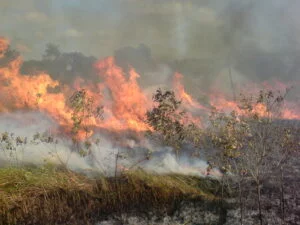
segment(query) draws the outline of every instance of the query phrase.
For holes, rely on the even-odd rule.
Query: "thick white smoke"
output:
[[[172,173],[200,176],[206,176],[208,164],[204,161],[199,159],[191,159],[185,156],[178,159],[170,147],[155,147],[147,140],[139,143],[129,138],[123,138],[125,143],[121,146],[113,144],[112,138],[99,134],[94,135],[92,143],[86,155],[80,154],[80,149],[84,148],[84,144],[76,147],[70,138],[55,135],[58,125],[45,114],[38,112],[14,112],[7,114],[1,114],[0,119],[0,166],[18,165],[19,166],[29,164],[41,166],[48,163],[65,166],[70,169],[79,172],[83,172],[90,175],[102,173],[107,176],[113,176],[115,172],[119,173],[124,170],[141,168],[147,171],[161,174]],[[217,175],[217,170],[210,175]],[[53,140],[48,139],[53,136]],[[5,134],[7,137],[3,138]]]

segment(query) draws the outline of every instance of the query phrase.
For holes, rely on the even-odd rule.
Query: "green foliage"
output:
[[[186,113],[185,111],[181,109],[181,101],[177,100],[174,91],[166,91],[164,92],[159,88],[153,96],[154,107],[146,113],[146,122],[152,130],[148,131],[152,137],[156,137],[164,144],[172,147],[176,150],[177,157],[180,149],[184,143],[193,144],[196,150],[202,148],[205,141],[204,135],[204,131],[196,124],[187,120]]]
[[[201,129],[198,125],[192,122],[185,126],[185,139],[187,143],[193,144],[196,149],[201,149],[205,146],[207,141],[206,138],[205,130]]]
[[[58,141],[53,139],[55,138],[54,137],[46,132],[42,133],[37,132],[37,133],[34,134],[32,139],[31,142],[31,143],[35,144],[44,143],[53,143]]]
[[[1,153],[10,164],[17,164],[21,163],[20,160],[20,156],[22,155],[22,151],[18,152],[16,151],[21,150],[23,150],[28,142],[27,138],[26,138],[19,136],[15,136],[15,134],[13,133],[3,132],[5,133],[0,133],[0,149]]]
[[[92,117],[97,118],[103,119],[103,106],[95,106],[95,103],[93,97],[89,96],[86,90],[82,89],[78,91],[75,91],[69,100],[69,104],[72,110],[73,110],[72,117],[73,124],[72,131],[75,136],[76,136],[81,129],[85,132],[87,138],[90,131],[88,126],[88,122]]]
[[[2,132],[4,133],[0,133],[0,150],[1,154],[5,159],[5,165],[8,164],[15,166],[23,166],[24,163],[23,160],[25,152],[23,151],[31,145],[48,144],[54,144],[54,148],[58,141],[54,139],[54,137],[46,132],[42,133],[37,132],[30,138],[15,135],[14,133]],[[53,152],[49,151],[49,156],[53,155]],[[50,147],[49,150],[51,150]]]
[[[152,110],[148,111],[146,114],[147,119],[146,121],[154,131],[158,133],[161,137],[164,143],[175,148],[177,151],[181,146],[185,138],[185,128],[183,123],[183,119],[185,114],[185,112],[180,109],[181,102],[176,99],[174,92],[168,91],[163,92],[159,88],[154,95],[153,98],[155,105]]]
[[[59,46],[58,46],[54,44],[48,43],[46,47],[45,54],[43,55],[43,59],[48,60],[54,60],[58,58],[61,54],[60,49],[59,51]]]

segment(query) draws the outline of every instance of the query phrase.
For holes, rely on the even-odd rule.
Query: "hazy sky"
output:
[[[10,38],[13,46],[19,50],[26,59],[39,58],[47,43],[51,42],[59,45],[65,51],[80,51],[87,55],[94,55],[98,57],[112,55],[115,50],[125,46],[136,46],[143,43],[150,47],[154,56],[165,58],[178,58],[212,56],[221,57],[228,46],[225,33],[230,29],[231,38],[237,46],[255,43],[256,47],[272,50],[282,48],[287,48],[291,41],[298,42],[295,37],[299,32],[298,14],[300,5],[297,0],[182,0],[0,0],[0,35]]]
[[[192,1],[142,0],[0,0],[0,18],[2,22],[0,29],[1,35],[8,37],[12,40],[12,44],[28,58],[35,58],[39,56],[46,43],[51,42],[59,44],[64,51],[79,51],[97,56],[111,55],[115,49],[125,46],[136,46],[142,42],[154,49],[154,54],[164,57],[172,54],[180,56],[184,55],[191,50],[199,47],[217,49],[221,36],[215,28],[220,24],[216,21],[216,14],[213,10]],[[206,46],[213,41],[215,46]],[[195,42],[194,38],[200,38],[199,42]],[[208,36],[213,40],[207,40]]]

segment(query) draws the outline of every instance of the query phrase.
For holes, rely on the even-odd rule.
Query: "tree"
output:
[[[212,141],[215,147],[221,150],[219,156],[219,161],[224,170],[229,172],[234,175],[239,186],[239,193],[241,217],[241,224],[243,224],[243,183],[245,179],[250,179],[255,182],[259,219],[261,225],[263,224],[261,188],[265,178],[273,171],[275,167],[280,167],[287,160],[291,146],[294,142],[290,135],[290,132],[281,126],[278,126],[277,119],[280,115],[286,94],[277,93],[273,91],[261,91],[256,98],[252,96],[249,97],[241,96],[239,109],[238,112],[234,111],[229,114],[218,112],[213,112],[211,116],[211,128],[210,132]]]
[[[43,59],[46,60],[54,60],[58,58],[61,54],[60,49],[59,51],[59,47],[60,46],[50,43],[46,46],[45,54],[43,55]]]
[[[76,136],[81,129],[85,132],[85,138],[87,139],[91,131],[89,128],[89,120],[93,117],[102,119],[103,117],[103,106],[95,106],[95,105],[93,97],[89,96],[86,90],[82,89],[78,91],[75,91],[71,97],[70,96],[69,102],[70,108],[73,110],[72,115],[73,126],[72,127],[72,133]]]
[[[186,136],[185,131],[185,127],[183,123],[185,112],[180,109],[181,101],[177,100],[173,91],[166,91],[164,92],[159,88],[153,96],[153,100],[155,104],[152,110],[146,112],[146,120],[147,124],[151,127],[151,133],[154,134],[153,131],[156,132],[163,142],[168,145],[173,147],[175,149],[177,156],[181,147]]]
[[[284,185],[285,176],[284,174],[286,166],[288,166],[290,159],[293,157],[294,153],[300,152],[300,143],[297,139],[299,136],[299,129],[291,124],[285,125],[282,121],[278,121],[275,125],[273,131],[280,136],[273,141],[277,144],[274,147],[274,154],[272,158],[272,169],[274,172],[277,179],[276,180],[279,187],[280,193],[280,202],[281,224],[285,224],[285,197],[284,199],[285,191],[285,183]]]
[[[241,147],[239,138],[245,135],[243,126],[239,127],[237,124],[238,120],[236,112],[232,112],[228,115],[224,113],[218,112],[215,109],[210,116],[211,125],[208,132],[210,136],[212,141],[213,147],[222,150],[218,154],[214,159],[214,163],[220,168],[223,173],[222,180],[222,190],[224,187],[225,181],[230,178],[230,174],[234,173],[234,183],[237,183],[238,187],[238,197],[240,212],[240,224],[243,225],[244,213],[244,203],[243,199],[244,189],[244,182],[245,178],[243,165],[239,163],[238,158],[240,154],[239,147]]]

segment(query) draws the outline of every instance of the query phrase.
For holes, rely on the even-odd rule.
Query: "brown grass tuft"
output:
[[[194,177],[179,175],[164,175],[150,174],[140,170],[127,172],[116,178],[112,178],[100,177],[92,179],[78,173],[50,168],[0,168],[0,224],[79,224],[91,224],[100,219],[112,213],[116,213],[134,211],[140,211],[144,212],[156,210],[171,210],[179,202],[184,199],[207,201],[213,202],[218,199],[215,194],[217,186],[212,185],[213,181]]]

